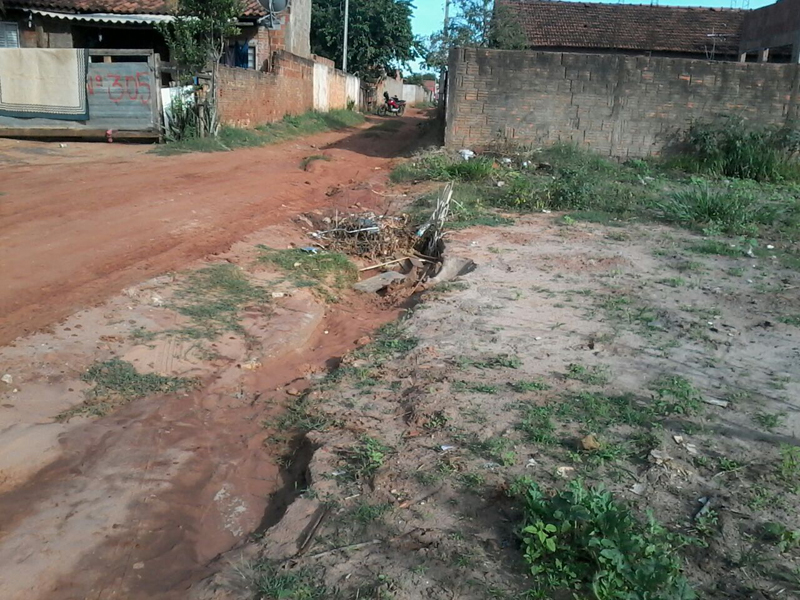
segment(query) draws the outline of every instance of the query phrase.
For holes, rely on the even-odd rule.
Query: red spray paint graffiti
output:
[[[135,76],[110,73],[105,75],[90,75],[87,79],[87,89],[90,96],[105,91],[112,103],[118,104],[124,101],[139,102],[144,105],[148,105],[152,97],[152,90],[149,80],[150,72],[137,72]]]

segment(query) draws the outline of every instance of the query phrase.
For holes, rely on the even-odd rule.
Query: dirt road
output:
[[[295,489],[296,474],[280,466],[269,426],[294,388],[304,387],[379,325],[397,316],[395,308],[350,296],[341,306],[327,306],[306,289],[289,289],[259,307],[242,306],[242,327],[202,344],[169,336],[181,317],[157,298],[169,298],[182,274],[142,282],[169,270],[233,264],[265,290],[290,283],[255,259],[257,244],[283,248],[309,239],[292,219],[307,210],[384,205],[389,162],[418,143],[421,114],[411,115],[396,130],[332,132],[271,147],[166,158],[148,154],[145,146],[49,145],[0,141],[0,247],[4,285],[0,295],[0,364],[11,379],[0,384],[0,596],[4,600],[186,599],[188,588],[208,573],[211,560],[277,519]],[[100,419],[92,415],[61,421],[57,416],[82,403],[90,386],[81,378],[89,366],[113,359],[127,361],[141,372],[189,378],[197,384],[182,393],[143,396]],[[302,158],[324,153],[330,161],[315,161],[307,171],[300,168]],[[152,337],[138,339],[133,332],[146,330]]]
[[[65,146],[0,140],[0,267],[4,284],[0,293],[0,345],[56,322],[82,307],[94,305],[131,284],[180,267],[196,259],[227,249],[232,243],[257,230],[308,209],[330,204],[326,194],[334,185],[363,180],[376,169],[382,169],[417,140],[422,114],[413,111],[400,129],[388,135],[370,136],[359,130],[328,133],[276,145],[233,152],[162,157],[147,153],[148,147],[71,144]],[[304,157],[322,152],[331,156],[333,161],[315,163],[310,173],[299,168]]]

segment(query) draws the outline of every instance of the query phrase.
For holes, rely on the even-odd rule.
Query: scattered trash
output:
[[[467,161],[475,157],[477,155],[472,150],[468,149],[463,149],[459,151],[459,153],[463,160]]]
[[[678,435],[674,435],[673,438],[676,444],[677,444],[686,450],[690,455],[694,456],[699,455],[695,444],[686,442],[682,436]]]
[[[770,244],[769,244],[765,247],[770,250],[776,249],[775,248],[775,246]]]
[[[501,158],[500,161],[502,164],[507,166],[512,164],[512,159],[507,157],[503,157],[505,158]]]
[[[289,295],[285,292],[273,292],[272,291],[271,296],[274,300],[275,299],[283,298]]]
[[[319,248],[309,246],[307,247],[302,247],[301,249],[303,252],[308,253],[314,255],[319,254],[320,252]]]
[[[505,186],[505,182],[503,181],[498,181],[496,185],[497,185],[498,188],[501,188]]]
[[[703,397],[702,401],[707,404],[724,408],[728,408],[730,403],[728,401],[720,400],[712,398],[707,398]]]
[[[490,471],[494,471],[499,468],[500,468],[501,464],[494,462],[487,462],[484,466],[484,468],[490,470]]]
[[[60,148],[67,148],[68,146],[69,145],[65,143],[61,143],[59,144]]]
[[[556,473],[559,478],[567,479],[575,473],[575,468],[570,466],[561,466],[556,469]]]
[[[649,457],[650,462],[660,466],[668,465],[668,464],[673,462],[674,459],[666,452],[655,449],[651,450]]]
[[[701,505],[701,507],[697,513],[695,514],[694,518],[695,522],[704,516],[711,510],[713,499],[712,497],[703,497],[698,499],[698,501]]]
[[[407,255],[412,254],[416,241],[414,233],[408,228],[408,216],[380,216],[369,212],[344,215],[337,214],[333,219],[329,219],[329,229],[311,232],[309,236],[324,246],[327,250],[376,259],[387,257],[395,257],[401,254]]]
[[[442,445],[439,447],[442,452],[448,452],[452,451],[456,449],[456,446],[448,445]]]
[[[650,452],[648,459],[651,464],[662,467],[671,474],[687,477],[693,473],[690,470],[678,464],[667,452],[655,449]]]
[[[12,385],[13,383],[13,377],[12,375],[7,373],[3,375],[1,379],[3,383],[7,384],[8,385]]]
[[[262,364],[259,360],[255,359],[251,359],[241,364],[241,368],[245,370],[249,370],[253,371],[261,368]]]
[[[641,483],[637,483],[632,486],[632,487],[630,491],[635,494],[640,496],[644,494],[647,488],[646,484]]]
[[[533,458],[530,458],[527,462],[526,464],[526,468],[532,468],[538,466],[538,462]]]
[[[365,293],[375,293],[387,287],[392,283],[396,281],[404,280],[406,276],[396,271],[388,271],[357,283],[352,287],[356,290]]]
[[[579,445],[582,450],[589,452],[595,451],[601,449],[602,445],[594,434],[590,434],[581,439]]]

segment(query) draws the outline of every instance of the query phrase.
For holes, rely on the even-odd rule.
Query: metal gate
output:
[[[0,136],[13,137],[104,137],[107,130],[112,130],[117,138],[158,138],[161,132],[160,121],[160,67],[158,55],[150,50],[90,50],[86,84],[89,112],[89,119],[85,121],[69,121],[41,118],[23,118],[0,116]]]

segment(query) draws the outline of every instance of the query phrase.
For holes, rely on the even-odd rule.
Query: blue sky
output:
[[[445,0],[415,0],[416,7],[413,24],[415,35],[428,35],[437,30],[441,29],[443,22]],[[730,8],[732,0],[660,0],[660,6],[697,6]],[[750,8],[758,8],[773,3],[775,0],[750,0]],[[597,0],[606,3],[639,4],[649,4],[649,2],[636,2],[628,0],[621,2],[617,0]],[[734,7],[741,8],[745,0],[733,0]]]

